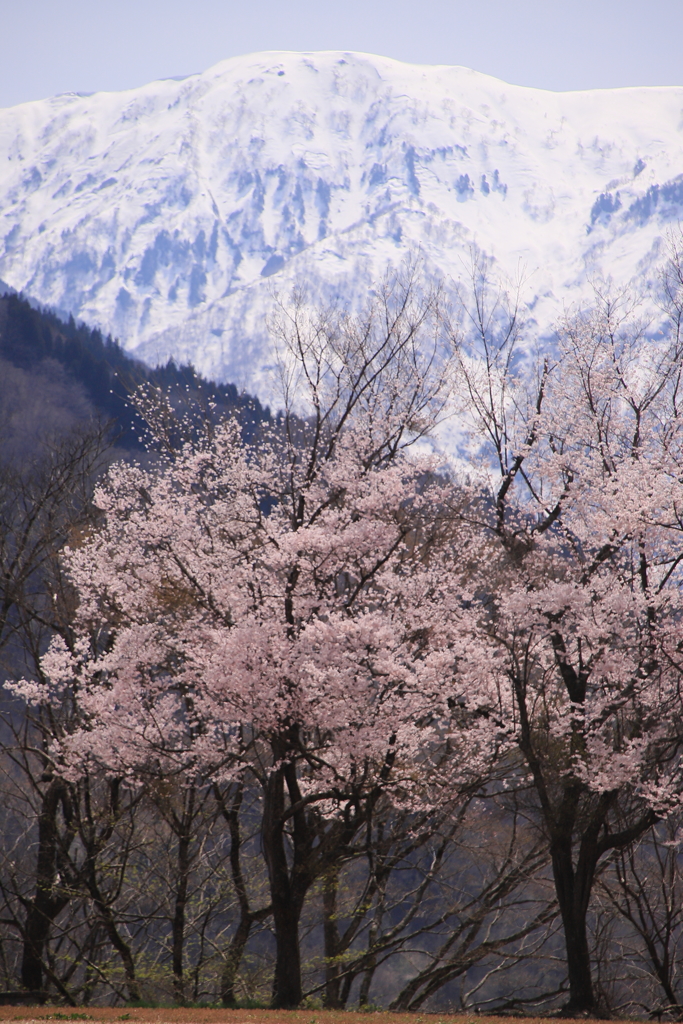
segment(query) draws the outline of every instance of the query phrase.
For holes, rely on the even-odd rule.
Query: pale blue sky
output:
[[[116,90],[138,86],[154,79],[202,71],[222,59],[265,49],[345,49],[369,52],[420,63],[461,64],[517,84],[558,90],[639,85],[683,85],[683,0],[0,0],[0,107],[68,91]]]

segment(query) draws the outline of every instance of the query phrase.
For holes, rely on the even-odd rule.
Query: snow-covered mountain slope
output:
[[[65,95],[0,111],[0,278],[33,297],[110,331],[145,360],[191,359],[202,372],[266,393],[271,352],[264,319],[276,293],[286,295],[294,282],[305,282],[314,297],[336,293],[356,300],[389,263],[399,263],[407,248],[420,246],[430,272],[458,277],[469,246],[474,242],[513,274],[524,264],[540,329],[547,328],[560,306],[581,296],[592,273],[610,274],[618,281],[652,275],[667,227],[683,216],[683,88],[651,88],[557,94],[512,86],[463,68],[415,66],[363,54],[269,52],[226,61],[199,75],[114,94]]]

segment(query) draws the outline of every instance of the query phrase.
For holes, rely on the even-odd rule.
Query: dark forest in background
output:
[[[68,432],[78,423],[93,419],[109,424],[118,448],[141,451],[140,422],[128,400],[130,392],[141,384],[180,391],[189,399],[211,395],[218,411],[238,414],[246,440],[251,436],[259,422],[271,416],[256,398],[241,394],[235,386],[205,380],[189,366],[178,367],[172,360],[155,370],[128,355],[115,340],[70,318],[66,322],[49,310],[37,308],[19,294],[0,295],[0,440],[5,458],[11,453],[31,454],[40,437]]]

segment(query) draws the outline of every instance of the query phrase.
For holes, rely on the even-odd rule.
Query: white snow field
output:
[[[0,278],[36,299],[105,329],[146,361],[191,360],[202,373],[268,395],[273,356],[265,321],[275,295],[287,296],[295,283],[305,283],[312,297],[358,302],[385,268],[419,246],[429,273],[458,279],[473,242],[512,276],[523,265],[539,331],[547,331],[561,307],[581,299],[595,275],[610,275],[619,283],[635,277],[647,289],[661,260],[664,236],[683,213],[683,87],[555,93],[516,87],[460,67],[410,65],[366,54],[268,52],[224,61],[203,74],[119,93],[71,94],[0,110]]]

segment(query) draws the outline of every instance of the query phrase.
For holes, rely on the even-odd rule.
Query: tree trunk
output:
[[[244,951],[253,925],[269,916],[271,912],[270,906],[251,912],[248,895],[241,864],[241,852],[242,844],[240,824],[240,814],[244,793],[244,782],[240,780],[232,791],[229,806],[218,784],[214,785],[214,793],[221,813],[229,826],[230,836],[230,859],[232,878],[240,909],[240,918],[235,932],[228,948],[221,976],[221,1001],[224,1007],[235,1007],[237,1003],[235,988],[235,982]]]
[[[97,880],[94,856],[91,851],[86,866],[86,879],[90,895],[97,910],[108,938],[114,948],[118,952],[123,965],[129,1001],[133,1003],[139,1003],[142,998],[136,976],[134,959],[130,947],[119,932],[111,907],[101,892]]]
[[[235,991],[235,982],[237,974],[252,926],[252,918],[249,914],[241,916],[237,928],[229,946],[221,975],[221,1002],[224,1007],[236,1007],[237,1003]]]
[[[306,895],[315,880],[333,869],[347,854],[349,843],[366,817],[352,814],[335,829],[324,829],[307,815],[298,779],[296,761],[287,758],[300,744],[294,728],[284,741],[273,743],[274,761],[282,766],[271,773],[265,785],[262,824],[262,848],[268,872],[276,941],[276,962],[273,988],[272,1007],[277,1009],[296,1008],[302,1000],[302,990],[299,939],[299,922]]]
[[[35,894],[27,908],[23,939],[21,974],[22,986],[28,990],[37,992],[42,990],[44,969],[43,958],[45,947],[53,921],[69,901],[68,896],[55,893],[54,886],[57,873],[57,859],[59,839],[57,816],[59,804],[65,800],[65,784],[56,778],[51,783],[44,797],[39,820]]]
[[[134,960],[129,946],[120,934],[110,907],[104,903],[95,901],[98,906],[108,938],[120,956],[123,964],[130,1003],[140,1003],[141,995],[136,977]]]
[[[298,930],[299,926],[300,910],[287,895],[273,893],[273,911],[276,939],[276,961],[273,985],[272,1009],[293,1009],[299,1006],[303,997],[301,977],[301,967]]]
[[[276,941],[276,960],[271,1004],[273,1009],[285,1009],[296,1008],[302,1000],[303,994],[302,990],[299,942],[299,920],[304,896],[294,890],[288,864],[283,820],[285,801],[283,768],[271,773],[265,789],[262,828],[263,851],[268,871]]]
[[[38,893],[34,898],[28,908],[24,933],[21,970],[21,982],[23,987],[29,991],[38,992],[42,990],[43,984],[43,954],[49,935],[50,929],[55,917],[66,904],[66,899],[59,907],[54,901],[42,898],[42,894]]]
[[[385,893],[388,874],[383,869],[377,878],[377,901],[374,916],[368,934],[368,957],[359,992],[358,1007],[367,1007],[369,1003],[369,995],[371,986],[377,966],[377,958],[372,952],[381,930],[386,908]]]
[[[552,853],[552,863],[555,886],[563,924],[566,948],[569,988],[569,1001],[562,1010],[566,1015],[592,1013],[596,1010],[586,926],[587,906],[585,878],[576,877],[585,873],[587,866],[583,865],[584,871],[576,872],[572,862],[571,839],[566,839]]]

